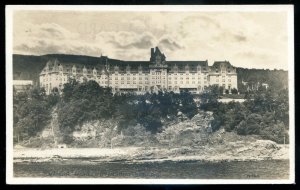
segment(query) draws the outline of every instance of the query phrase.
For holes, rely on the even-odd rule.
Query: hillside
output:
[[[26,55],[22,55],[14,54],[13,57],[13,79],[16,80],[33,80],[35,83],[38,82],[38,78],[39,74],[46,64],[47,61],[56,57],[59,61],[67,63],[76,63],[88,65],[92,65],[96,64],[99,59],[96,57],[77,55],[52,54],[44,55],[40,56]]]
[[[257,83],[266,83],[271,87],[275,88],[276,89],[284,89],[288,87],[288,71],[280,70],[276,70],[253,69],[241,68],[237,68],[238,88],[241,93],[245,92],[245,87],[242,83],[242,81],[247,82],[250,87],[253,86],[257,85]]]

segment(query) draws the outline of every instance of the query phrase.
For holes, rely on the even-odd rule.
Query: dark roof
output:
[[[232,67],[232,66],[229,61],[215,61],[213,65],[211,66],[217,68],[218,68],[222,66],[223,65],[224,66],[228,66]]]
[[[169,66],[176,66],[174,65],[181,66],[187,66],[185,65],[194,66],[199,66],[197,65],[204,66],[208,66],[208,62],[206,61],[168,61],[165,63]]]

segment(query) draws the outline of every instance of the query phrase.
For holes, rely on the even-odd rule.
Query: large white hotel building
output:
[[[107,87],[111,87],[113,92],[129,92],[143,93],[148,91],[165,90],[179,92],[182,90],[188,90],[195,94],[200,93],[209,85],[215,85],[222,86],[226,90],[237,89],[237,77],[236,68],[231,65],[228,61],[222,61],[214,62],[213,66],[208,66],[208,61],[166,61],[165,55],[157,48],[151,48],[151,54],[150,61],[125,61],[110,59],[105,56],[101,56],[98,63],[93,66],[75,63],[64,63],[56,59],[48,61],[46,65],[40,74],[39,78],[40,82],[40,86],[45,88],[47,95],[54,91],[60,92],[64,85],[66,83],[72,78],[82,82],[90,80],[96,81],[100,86]]]

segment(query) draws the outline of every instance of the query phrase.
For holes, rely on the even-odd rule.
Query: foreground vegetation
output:
[[[193,123],[200,122],[204,128],[211,126],[212,132],[218,131],[223,128],[228,132],[236,133],[239,135],[256,135],[264,139],[268,139],[280,143],[288,143],[289,114],[288,99],[288,89],[261,89],[248,95],[246,101],[242,103],[237,102],[221,103],[217,101],[220,96],[220,89],[215,86],[209,87],[205,92],[200,95],[201,102],[199,106],[195,103],[194,98],[189,92],[184,91],[178,94],[170,92],[147,93],[143,95],[129,94],[112,94],[111,88],[104,88],[100,86],[94,81],[79,83],[75,81],[71,81],[65,85],[61,96],[54,93],[48,96],[45,95],[44,89],[35,88],[30,91],[22,93],[14,93],[14,130],[15,142],[19,142],[28,140],[38,136],[51,121],[55,109],[58,116],[57,124],[61,137],[61,143],[74,144],[73,132],[83,130],[87,124],[93,125],[102,135],[101,139],[93,139],[84,143],[88,146],[95,146],[88,144],[92,142],[98,145],[108,146],[112,144],[112,139],[121,135],[134,137],[127,145],[137,144],[137,141],[150,141],[153,143],[161,143],[160,139],[175,142],[179,131],[184,131],[185,128],[191,128],[193,119],[198,115],[198,120]],[[182,143],[182,139],[188,139],[195,133],[201,133],[197,128],[198,132],[185,133],[179,141]],[[179,124],[184,120],[189,121],[184,125]],[[206,113],[212,113],[212,117],[208,117]]]

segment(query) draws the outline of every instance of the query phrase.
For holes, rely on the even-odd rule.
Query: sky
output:
[[[274,69],[288,69],[288,41],[287,12],[183,12],[145,12],[71,11],[51,11],[47,10],[39,11],[34,10],[18,11],[13,13],[13,53],[28,55],[61,54],[70,54],[96,56],[104,55],[114,59],[127,60],[141,60],[146,61],[150,59],[150,48],[158,46],[165,55],[167,61],[182,61],[187,60],[200,61],[207,60],[210,66],[215,61],[221,61],[226,60],[236,67]]]

